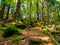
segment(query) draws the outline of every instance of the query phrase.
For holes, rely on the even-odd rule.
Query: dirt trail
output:
[[[43,43],[43,45],[55,45],[55,44],[52,39],[47,35],[49,34],[44,34],[39,30],[41,29],[35,28],[31,28],[28,30],[29,29],[23,30],[23,34],[26,35],[27,35],[31,38],[38,39],[42,39]]]
[[[10,41],[8,40],[9,41],[0,42],[0,45],[25,45],[29,45],[29,39],[28,41],[29,38],[40,39],[44,42],[43,43],[39,45],[55,45],[51,38],[46,34],[43,34],[40,30],[40,28],[31,28],[29,29],[24,29],[22,33],[24,33],[22,34],[26,36],[18,36],[19,38],[23,37],[24,39],[21,40],[17,43],[19,44],[14,43],[11,39]]]

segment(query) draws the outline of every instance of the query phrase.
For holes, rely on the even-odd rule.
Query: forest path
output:
[[[52,38],[48,36],[50,35],[42,33],[40,27],[35,27],[33,28],[28,28],[24,29],[22,33],[24,33],[22,34],[26,36],[17,36],[20,38],[24,37],[23,38],[25,39],[19,41],[18,44],[14,43],[13,42],[12,40],[4,41],[5,42],[0,42],[0,45],[25,45],[29,45],[28,39],[31,38],[36,39],[40,39],[44,42],[40,45],[55,45],[54,41],[51,39]]]
[[[55,45],[55,43],[54,42],[48,34],[45,34],[41,32],[39,27],[34,27],[36,28],[32,28],[23,30],[23,34],[29,36],[29,38],[40,39],[44,42],[43,43],[42,45]]]

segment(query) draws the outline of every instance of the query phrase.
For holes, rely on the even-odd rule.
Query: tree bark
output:
[[[44,24],[47,24],[47,0],[42,0],[42,19]]]
[[[8,19],[10,7],[10,5],[8,5],[7,15],[6,19]]]
[[[4,12],[6,4],[4,2],[2,8],[1,12],[1,16],[0,17],[3,19]]]
[[[16,11],[15,14],[15,19],[19,21],[20,13],[20,4],[21,6],[20,0],[18,0],[17,5]]]
[[[14,21],[14,8],[12,8],[11,12],[12,16],[12,20]]]
[[[32,1],[30,1],[30,12],[29,16],[30,20],[29,18],[30,22],[32,21],[31,17],[32,9],[31,11]]]
[[[36,6],[37,10],[36,8],[37,17],[37,21],[39,21],[39,4],[37,0]]]

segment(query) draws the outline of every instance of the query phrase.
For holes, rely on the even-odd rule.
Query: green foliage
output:
[[[22,20],[24,26],[25,24],[26,28],[27,26],[34,27],[35,25],[35,23],[29,20],[29,21],[25,19]]]
[[[37,22],[36,25],[39,26],[43,26],[43,23],[41,22]]]
[[[18,22],[14,25],[19,28],[24,29],[26,28],[26,23],[24,22],[20,23]]]
[[[16,37],[14,39],[13,37],[13,42],[16,43],[18,43],[20,39],[21,38]]]
[[[0,30],[2,28],[2,24],[0,24]]]
[[[26,19],[22,19],[21,21],[22,21],[24,25],[29,25],[30,23],[31,22]]]
[[[54,29],[58,30],[56,31],[60,31],[60,28],[59,27]]]
[[[42,42],[42,40],[41,39],[37,40],[36,40],[32,38],[30,38],[29,41],[33,44],[43,43]]]
[[[58,43],[60,43],[60,39],[58,39],[55,37]]]
[[[23,29],[27,28],[26,27],[26,25],[24,24],[20,25],[16,25],[16,27]]]
[[[59,35],[53,35],[53,36],[56,40],[59,44],[60,43],[60,39],[56,37]]]
[[[48,32],[47,29],[42,29],[41,32],[46,33]]]
[[[36,25],[36,23],[32,22],[30,22],[30,26],[33,27],[37,26]]]
[[[42,0],[20,0],[21,6],[22,7],[21,10],[19,10],[20,11],[20,16],[19,19],[21,19],[22,18],[23,19],[23,16],[29,17],[27,19],[30,19],[31,18],[31,21],[30,20],[28,21],[28,20],[23,21],[23,24],[20,26],[22,29],[25,28],[26,26],[31,26],[31,27],[34,27],[35,26],[35,23],[31,22],[33,19],[34,21],[37,20],[37,15],[36,14],[37,12],[39,12],[39,17],[40,19],[39,20],[43,21],[44,23],[47,22],[48,23],[48,22],[53,22],[56,23],[56,20],[60,22],[60,16],[58,16],[58,14],[60,15],[59,12],[60,12],[60,2],[56,0],[47,0],[46,1],[44,0],[42,1]],[[18,3],[17,0],[1,0],[3,2],[1,6],[1,8],[3,6],[3,3],[6,3],[7,6],[8,7],[8,5],[10,5],[10,8],[12,10],[13,9],[14,11],[9,11],[12,12],[12,14],[11,13],[9,15],[14,17],[13,15],[15,14],[13,14],[15,12],[15,8],[16,8],[17,4]],[[47,7],[47,10],[46,10],[48,15],[46,17],[44,16],[43,15],[45,15],[46,13],[44,13],[45,11],[44,9]],[[45,19],[47,18],[47,19],[49,19],[49,21],[46,20],[45,21],[41,19],[45,17]],[[41,24],[40,23],[37,23],[37,26],[41,26]],[[5,11],[2,12],[6,13],[7,10],[7,7]],[[42,5],[43,2],[46,2],[47,4],[44,4]],[[46,7],[44,8],[43,5],[46,5]],[[38,3],[39,5],[36,5]],[[39,7],[38,9],[37,7]],[[5,17],[4,15],[3,17]],[[59,19],[57,20],[57,18]],[[30,4],[31,1],[31,4]],[[43,8],[43,10],[42,9]],[[52,20],[52,19],[54,19]],[[5,6],[6,7],[6,6]],[[1,9],[0,9],[1,10]],[[43,14],[44,13],[44,14]],[[6,15],[6,14],[5,14]],[[23,15],[22,15],[23,14]],[[43,15],[42,15],[43,14]],[[10,17],[9,17],[10,18]],[[17,18],[18,18],[18,17]],[[19,26],[18,27],[19,27]]]
[[[8,28],[6,29],[5,29],[2,35],[4,37],[9,37],[13,35],[14,34],[22,34],[21,31],[22,33],[21,29],[20,31],[14,26],[9,26],[5,28]]]

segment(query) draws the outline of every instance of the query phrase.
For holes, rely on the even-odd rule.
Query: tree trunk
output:
[[[8,19],[10,7],[10,5],[8,5],[7,15],[6,19]]]
[[[44,24],[47,24],[47,1],[46,0],[42,0],[42,19]]]
[[[31,17],[32,9],[31,11],[32,1],[30,1],[30,9],[29,20],[32,21]]]
[[[36,8],[37,17],[37,21],[39,21],[39,4],[37,0],[36,6],[37,10]]]
[[[11,11],[12,17],[13,22],[14,20],[14,7]]]
[[[20,0],[18,0],[17,5],[16,11],[15,14],[15,19],[19,21],[20,13],[20,4],[21,6]]]
[[[4,2],[2,8],[1,12],[1,16],[0,17],[3,19],[4,12],[6,4]]]
[[[26,12],[27,16],[26,14],[26,19],[30,20],[29,19],[28,12],[28,0],[27,2],[27,8]]]

